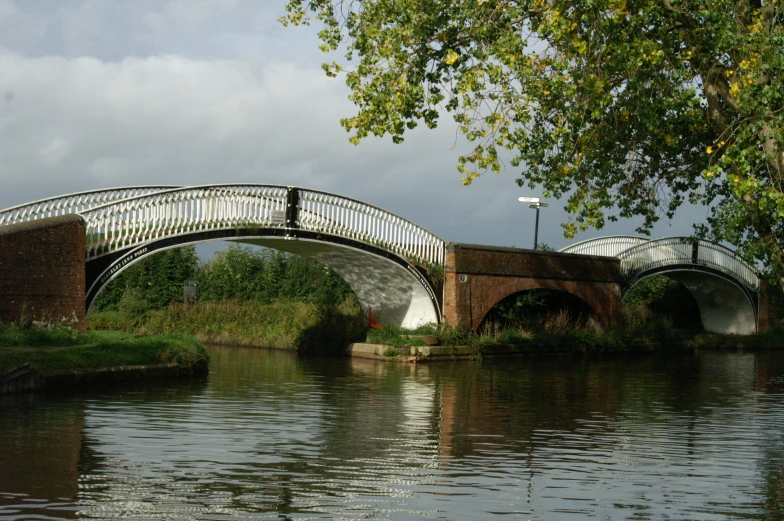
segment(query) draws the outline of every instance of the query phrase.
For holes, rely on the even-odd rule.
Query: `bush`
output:
[[[119,330],[142,334],[180,334],[191,335],[204,342],[247,345],[316,352],[341,352],[350,342],[363,340],[367,326],[367,319],[355,298],[351,295],[337,305],[327,306],[314,303],[287,301],[277,301],[270,303],[248,300],[203,301],[193,305],[171,304],[165,308],[149,311],[140,318],[118,311],[93,312],[88,319],[89,327]]]
[[[108,284],[96,299],[94,305],[94,310],[119,310],[122,306],[125,311],[135,314],[142,313],[150,309],[159,309],[174,301],[181,302],[183,297],[183,286],[186,281],[193,279],[198,267],[198,257],[193,246],[187,246],[156,253],[143,259],[122,272]]]
[[[686,330],[702,330],[699,308],[689,290],[679,283],[662,275],[658,275],[644,279],[636,284],[628,291],[623,300],[624,314],[633,313],[642,313],[641,307],[647,307],[652,314],[663,317],[671,322],[671,326]]]
[[[117,311],[124,313],[132,317],[138,318],[142,317],[145,313],[154,308],[148,300],[147,300],[145,291],[143,289],[136,287],[127,287],[124,292],[121,299],[117,302],[116,307]]]
[[[201,299],[210,301],[233,300],[241,301],[254,300],[265,303],[281,300],[288,300],[336,306],[353,292],[346,282],[332,270],[310,259],[269,249],[252,250],[246,247],[231,245],[227,250],[217,253],[213,259],[200,267],[197,276],[200,283]]]
[[[164,308],[172,302],[182,302],[183,286],[188,280],[199,280],[201,300],[216,301],[231,300],[242,301],[255,300],[265,303],[281,300],[288,300],[336,306],[353,293],[347,283],[331,269],[310,259],[269,249],[253,249],[232,244],[225,250],[217,253],[213,259],[199,267],[197,254],[192,246],[162,251],[142,260],[124,271],[108,284],[95,301],[95,311],[120,311],[133,316],[140,316],[151,310]]]

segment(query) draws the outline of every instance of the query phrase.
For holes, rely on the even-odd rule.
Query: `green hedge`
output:
[[[110,282],[96,300],[94,311],[117,311],[134,316],[140,316],[151,310],[166,308],[171,302],[182,302],[184,282],[198,280],[202,301],[253,301],[268,303],[283,300],[336,306],[353,292],[347,283],[332,270],[310,259],[269,249],[255,249],[231,244],[226,250],[216,253],[213,259],[201,265],[193,246],[163,251],[144,259],[123,272]]]

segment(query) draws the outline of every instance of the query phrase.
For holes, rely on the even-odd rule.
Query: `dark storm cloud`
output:
[[[327,79],[320,69],[313,28],[283,30],[275,21],[286,2],[212,0],[112,2],[64,0],[0,1],[0,85],[4,98],[0,105],[0,208],[53,195],[101,187],[146,184],[202,184],[228,182],[268,183],[303,186],[343,194],[388,209],[427,228],[447,240],[502,245],[531,246],[534,213],[516,200],[519,195],[538,195],[513,183],[519,172],[508,169],[500,175],[489,174],[465,188],[455,168],[458,155],[468,149],[447,117],[437,131],[413,131],[402,145],[394,145],[387,139],[371,139],[357,147],[350,145],[338,119],[354,113],[342,81]],[[557,247],[565,244],[559,224],[566,217],[557,200],[543,211],[539,239]],[[691,222],[704,217],[704,210],[690,208],[670,227],[666,222],[655,231],[662,235],[691,233]],[[625,222],[579,238],[612,233],[631,234],[636,224]]]

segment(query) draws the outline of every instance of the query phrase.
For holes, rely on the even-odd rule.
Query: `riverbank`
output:
[[[346,352],[347,356],[390,362],[417,363],[426,363],[465,360],[480,360],[491,358],[546,354],[561,355],[649,354],[661,352],[738,351],[784,350],[784,334],[779,333],[777,337],[765,335],[738,336],[706,334],[697,335],[690,339],[669,344],[644,341],[618,348],[612,345],[601,346],[599,341],[594,343],[589,347],[580,342],[556,341],[538,342],[534,340],[527,342],[509,344],[487,343],[468,345],[440,345],[436,346],[419,344],[402,346],[368,343],[353,343],[348,346]]]
[[[367,319],[355,299],[346,299],[336,306],[328,306],[305,302],[283,301],[264,303],[253,301],[204,301],[186,306],[175,302],[163,308],[136,314],[118,311],[93,312],[88,318],[88,327],[92,329],[122,331],[139,335],[162,334],[176,334],[192,336],[205,343],[250,346],[323,354],[342,354],[349,343],[364,340],[367,327]]]
[[[784,347],[784,331],[746,336],[720,335],[674,327],[672,321],[638,306],[627,306],[621,326],[606,329],[574,320],[566,313],[558,312],[545,315],[539,320],[526,326],[502,328],[496,325],[487,325],[478,333],[458,328],[429,325],[411,331],[389,325],[376,329],[367,327],[368,320],[354,299],[347,299],[337,306],[321,306],[311,303],[280,301],[265,304],[251,301],[200,302],[193,305],[171,304],[167,307],[138,314],[115,311],[95,312],[87,320],[91,328],[117,330],[138,334],[178,334],[191,335],[206,343],[234,345],[290,350],[299,352],[384,359],[413,360],[460,359],[535,353],[591,355],[630,353],[649,353],[672,350],[757,348],[772,349]],[[425,338],[438,347],[427,348]]]
[[[46,379],[59,385],[69,381],[80,383],[159,377],[170,373],[181,376],[202,375],[208,373],[208,354],[199,340],[180,335],[135,336],[128,333],[112,331],[89,331],[85,335],[67,327],[38,328],[30,326],[0,324],[0,374],[4,374],[6,382],[24,377],[31,382]],[[11,389],[18,384],[9,384]],[[35,387],[39,384],[29,384]]]
[[[629,317],[623,325],[607,330],[600,330],[577,326],[554,317],[551,321],[541,324],[541,328],[536,330],[519,328],[498,329],[488,328],[482,334],[446,327],[427,326],[416,330],[405,330],[392,326],[369,331],[365,342],[350,344],[347,349],[348,356],[390,361],[415,362],[447,361],[534,354],[598,355],[610,354],[653,353],[668,351],[721,350],[757,350],[784,349],[784,329],[753,335],[725,335],[673,328],[668,322],[656,319],[636,322]]]

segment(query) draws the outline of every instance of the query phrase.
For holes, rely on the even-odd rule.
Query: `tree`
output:
[[[193,278],[198,269],[198,258],[193,245],[161,251],[143,259],[121,273],[107,285],[96,300],[96,310],[123,308],[130,300],[139,311],[164,307],[173,301],[181,302],[183,297],[183,284]]]
[[[289,0],[283,25],[308,24],[312,13],[323,26],[319,33],[324,52],[345,48],[347,61],[356,64],[344,74],[358,113],[341,121],[355,144],[368,135],[389,135],[396,143],[421,122],[433,129],[444,112],[451,112],[462,133],[477,146],[457,162],[466,185],[486,171],[499,172],[503,163],[500,151],[508,151],[508,164],[523,170],[517,184],[543,187],[546,197],[565,197],[570,219],[563,225],[567,238],[590,227],[601,228],[607,220],[643,216],[643,234],[663,215],[670,217],[685,200],[710,206],[711,217],[697,233],[738,246],[750,261],[761,261],[784,287],[784,79],[784,0]],[[330,77],[344,72],[341,63],[323,65]]]
[[[331,269],[311,259],[270,249],[256,249],[232,244],[226,250],[216,253],[213,259],[199,267],[197,277],[200,283],[202,300],[255,300],[267,303],[277,300],[312,302],[332,306],[336,306],[352,292],[350,286]]]

